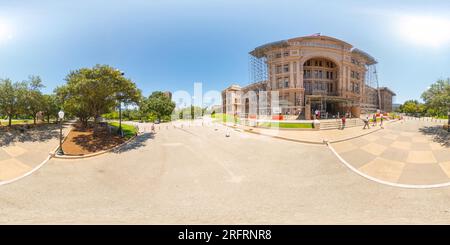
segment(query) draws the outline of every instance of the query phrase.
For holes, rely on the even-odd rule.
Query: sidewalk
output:
[[[327,141],[331,143],[343,141],[375,132],[381,129],[379,125],[374,127],[371,126],[370,129],[363,129],[363,127],[356,127],[346,128],[343,130],[338,129],[326,130],[309,131],[305,130],[294,130],[272,129],[268,129],[258,128],[240,125],[234,126],[231,124],[226,125],[241,129],[247,132],[259,134],[281,139],[299,142],[317,144],[326,144]],[[385,122],[385,126],[391,123],[398,121],[399,120],[393,120]]]
[[[0,183],[24,175],[42,163],[48,156],[50,151],[54,150],[59,145],[59,129],[58,125],[49,125],[34,129],[30,129],[24,133],[20,133],[16,131],[3,133],[0,137]],[[65,135],[69,127],[66,126],[63,130],[63,134]]]

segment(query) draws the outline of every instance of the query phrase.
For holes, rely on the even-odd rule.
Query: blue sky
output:
[[[152,1],[136,0],[125,1],[103,0],[52,1],[48,0],[32,1],[0,1],[0,78],[10,78],[14,80],[25,80],[30,74],[41,75],[46,86],[45,92],[50,92],[58,85],[64,83],[64,78],[69,71],[98,64],[109,64],[126,72],[126,76],[134,80],[147,96],[153,90],[182,90],[193,91],[193,82],[202,82],[204,90],[220,90],[233,83],[244,85],[249,82],[248,67],[248,52],[264,43],[312,34],[318,32],[341,39],[369,53],[379,61],[378,68],[380,84],[389,87],[397,93],[397,102],[419,98],[422,91],[437,79],[450,77],[450,1],[346,1],[295,1],[279,0],[275,1],[193,0],[156,0]]]

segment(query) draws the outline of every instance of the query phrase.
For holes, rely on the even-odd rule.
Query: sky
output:
[[[126,76],[134,81],[146,96],[155,90],[170,91],[185,90],[193,94],[194,82],[202,82],[204,92],[211,90],[222,90],[231,84],[245,85],[249,83],[249,52],[258,46],[270,42],[319,33],[341,39],[370,54],[378,60],[377,68],[380,85],[390,87],[397,95],[394,102],[401,103],[409,99],[419,99],[422,92],[436,80],[450,77],[450,1],[387,1],[383,0],[363,1],[350,0],[322,1],[299,0],[295,1],[281,0],[260,1],[216,0],[68,0],[10,1],[0,0],[0,78],[9,78],[15,81],[26,80],[29,75],[40,75],[46,87],[43,92],[51,93],[55,87],[64,83],[65,76],[71,71],[84,67],[91,67],[97,64],[107,64],[124,71]]]

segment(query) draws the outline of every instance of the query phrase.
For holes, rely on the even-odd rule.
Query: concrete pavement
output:
[[[59,160],[53,159],[36,173],[18,182],[0,188],[0,223],[76,223],[199,224],[354,224],[386,224],[450,223],[450,188],[423,190],[402,189],[378,184],[355,174],[339,162],[326,146],[295,143],[231,130],[231,137],[225,137],[226,129],[222,126],[213,127],[189,126],[178,128],[162,125],[155,135],[143,134],[135,143],[116,153],[110,153],[90,159],[76,160]]]
[[[59,145],[59,129],[58,125],[48,125],[26,130],[25,132],[13,131],[9,132],[7,131],[0,133],[0,182],[14,179],[27,173],[43,162],[48,156],[50,151],[54,150]]]
[[[389,125],[385,129],[378,132],[348,141],[332,144],[332,146],[341,157],[354,167],[363,173],[376,178],[380,180],[398,184],[413,185],[434,185],[450,183],[450,147],[449,134],[443,130],[440,124],[427,121],[407,120],[403,122]]]

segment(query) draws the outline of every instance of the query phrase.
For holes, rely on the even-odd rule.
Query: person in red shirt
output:
[[[342,128],[340,129],[344,130],[346,121],[346,117],[345,114],[343,115],[341,121],[342,119]]]

